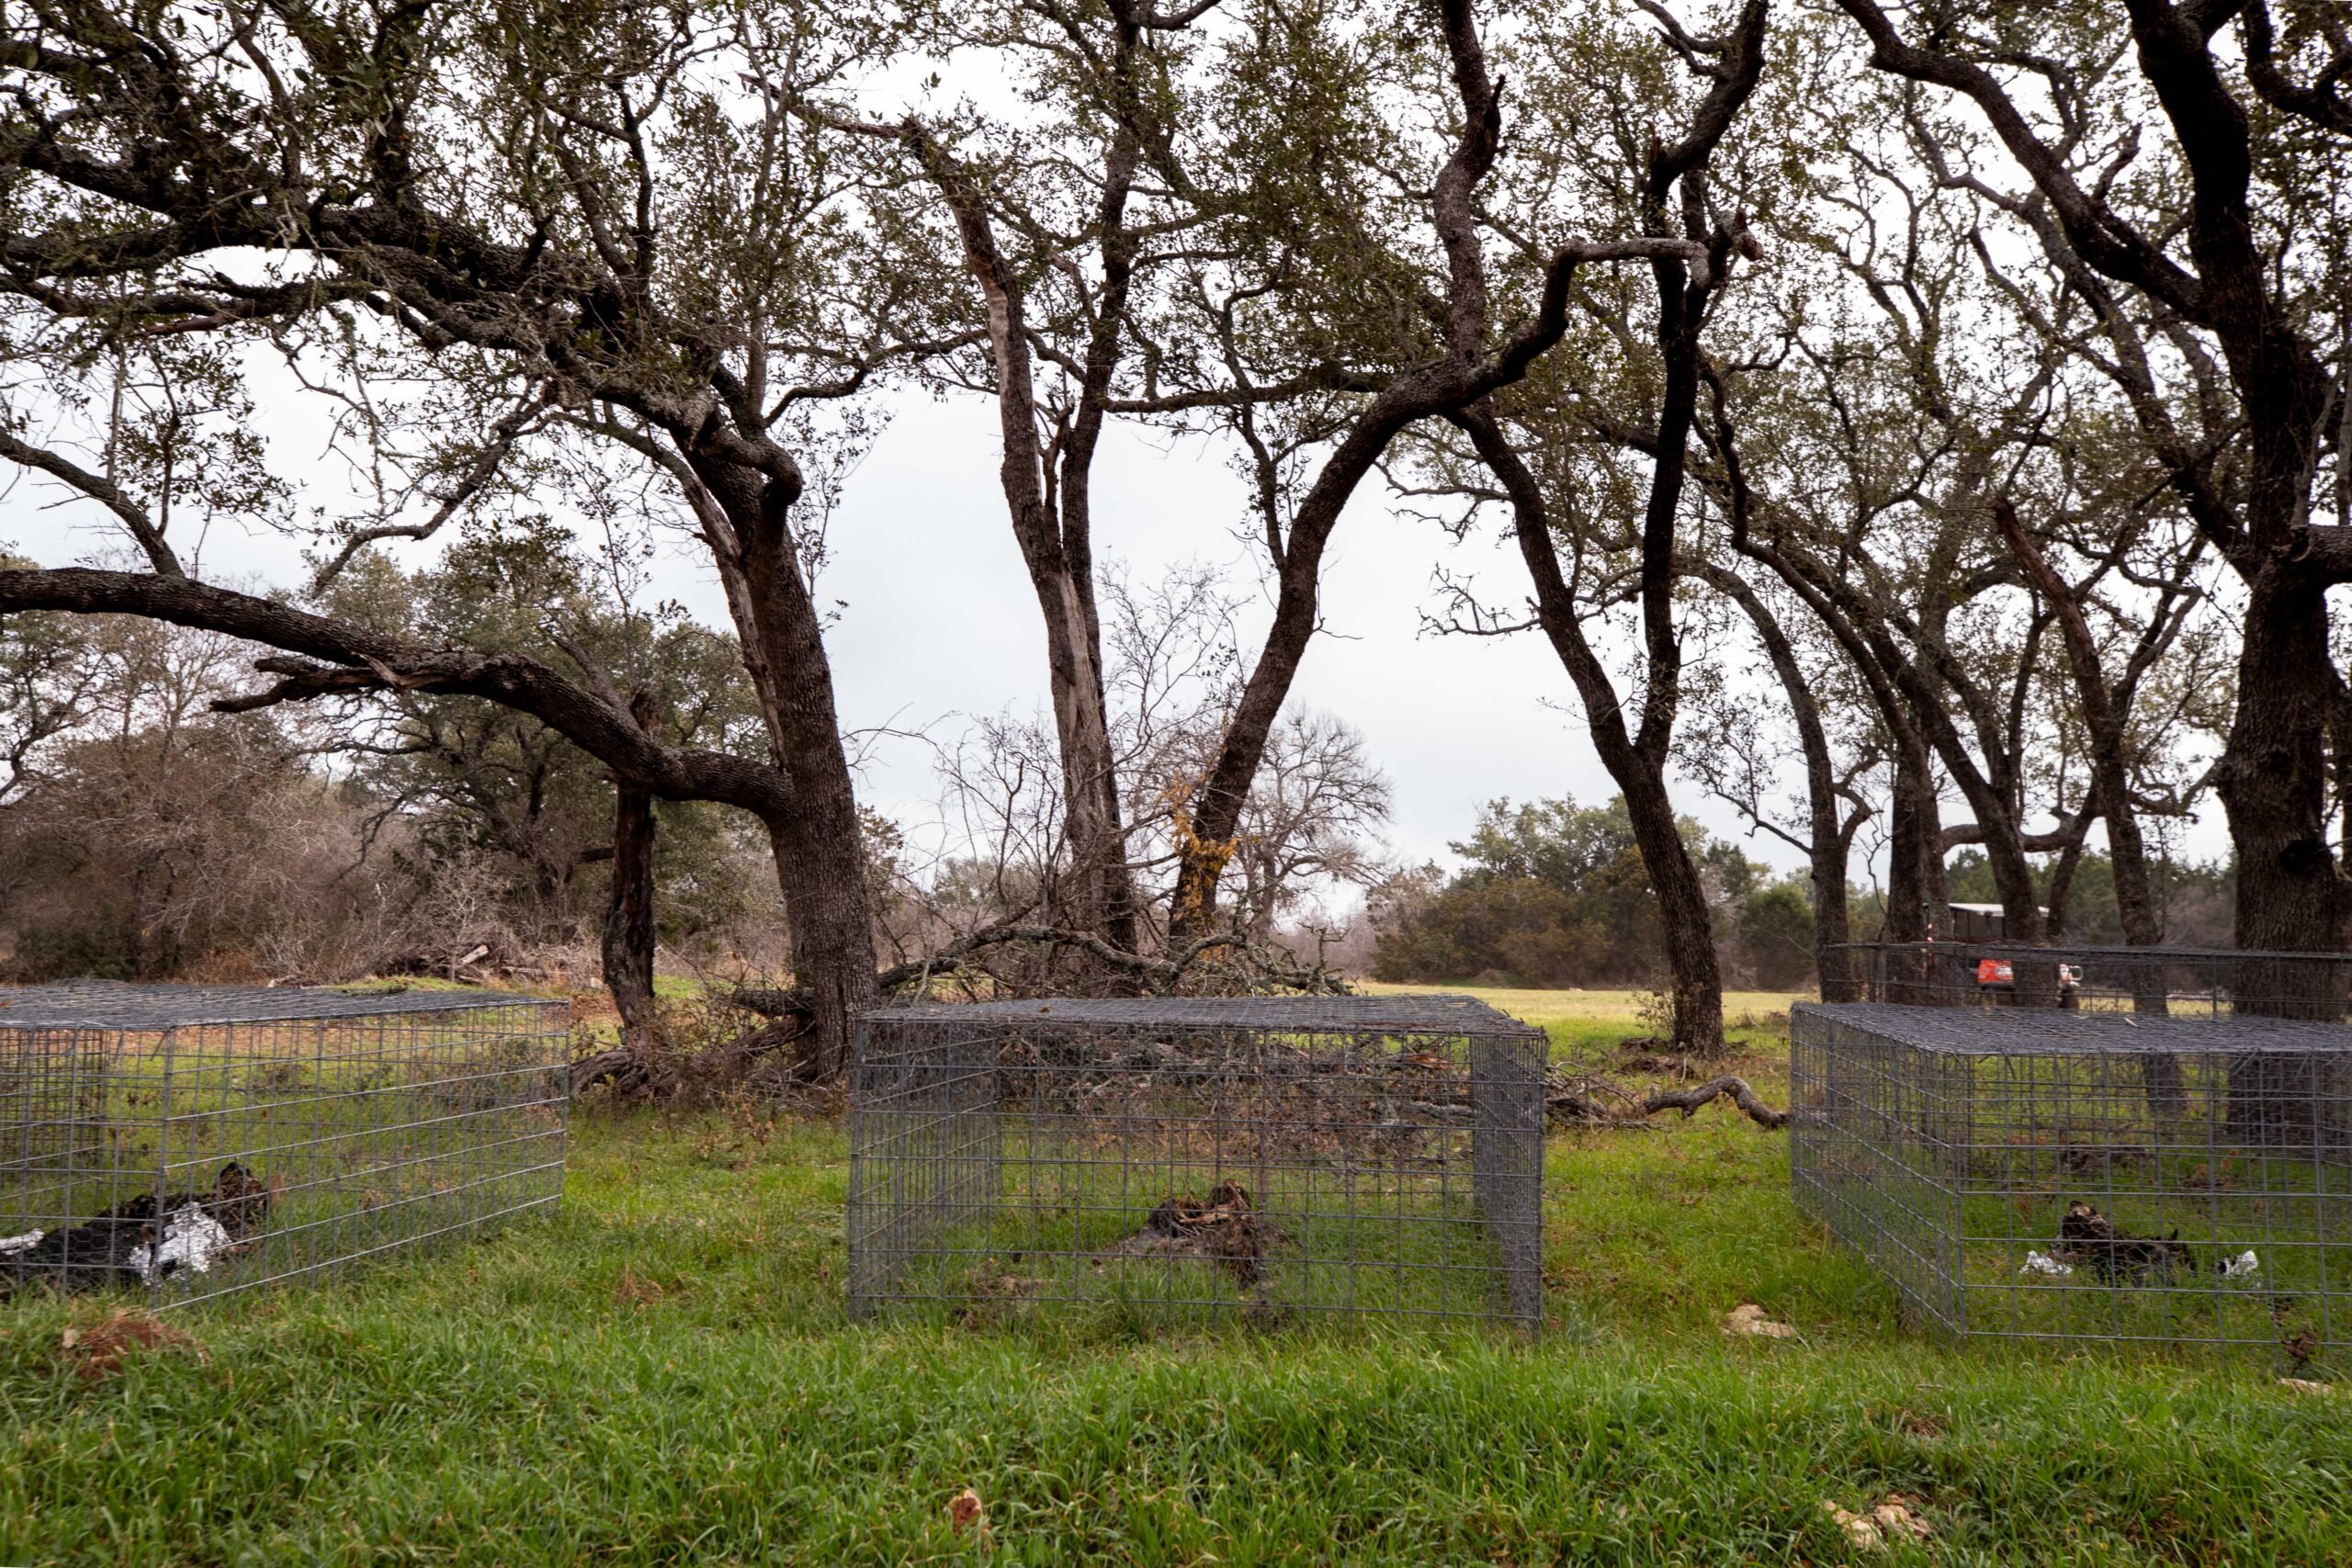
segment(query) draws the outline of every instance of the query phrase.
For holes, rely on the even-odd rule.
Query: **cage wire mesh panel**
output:
[[[1885,1274],[1917,1317],[1951,1334],[2056,1341],[2098,1340],[2210,1345],[2265,1355],[2290,1368],[2341,1360],[2352,1334],[2352,1032],[2335,1021],[2230,1010],[2215,1013],[1860,1003],[1792,1008],[1792,1179],[1797,1205]]]
[[[2342,1021],[2352,1009],[2352,955],[2159,947],[1929,942],[1841,944],[1825,951],[1844,957],[1860,999],[1926,1006],[2053,1007],[2061,1010],[2154,1013],[2178,1018],[2222,1018],[2245,1013]]]
[[[863,1019],[852,1086],[849,1297],[860,1315],[889,1302],[935,1303],[966,1319],[1023,1314],[1043,1303],[1079,1303],[1166,1320],[1353,1312],[1540,1323],[1541,1197],[1546,1036],[1468,998],[1417,997],[1026,1001],[883,1010]]]
[[[129,1291],[175,1303],[302,1275],[560,1200],[565,1156],[568,1034],[559,1003],[503,993],[152,986],[82,981],[0,990],[0,1294],[34,1289]]]

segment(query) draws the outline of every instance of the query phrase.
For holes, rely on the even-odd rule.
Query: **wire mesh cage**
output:
[[[2079,1011],[2126,1011],[2213,1019],[2246,1014],[2343,1021],[2352,1001],[2352,954],[2262,952],[2237,950],[1996,942],[1854,943],[1829,951],[1845,955],[1857,999],[1926,1006],[2040,1007]]]
[[[1459,996],[1023,1001],[884,1010],[864,1018],[852,1087],[849,1299],[860,1316],[887,1303],[928,1303],[968,1321],[1023,1314],[1048,1302],[1169,1321],[1356,1313],[1507,1321],[1532,1331],[1540,1322],[1541,1190],[1547,1038],[1539,1031]]]
[[[1797,1205],[1883,1272],[1916,1317],[1951,1335],[2208,1345],[2262,1353],[2294,1368],[2345,1351],[2352,1324],[2352,1031],[2338,1021],[2211,1008],[2177,1014],[2127,1008],[1804,1004],[1792,1008],[1792,1179]]]
[[[0,990],[0,1295],[33,1289],[126,1291],[174,1304],[301,1276],[560,1200],[564,1163],[568,1038],[560,1004],[504,993],[152,986],[82,981]]]

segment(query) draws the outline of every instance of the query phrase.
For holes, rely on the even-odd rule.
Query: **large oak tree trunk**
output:
[[[1589,643],[1552,536],[1546,502],[1533,474],[1506,439],[1488,405],[1482,404],[1455,419],[1510,499],[1517,541],[1535,590],[1538,622],[1577,690],[1596,750],[1623,795],[1645,872],[1658,901],[1672,989],[1675,1044],[1689,1051],[1711,1055],[1724,1050],[1720,972],[1702,881],[1681,837],[1664,777],[1662,728],[1644,728],[1654,742],[1645,747],[1628,728],[1614,682]]]
[[[798,563],[786,520],[794,498],[779,481],[709,452],[689,450],[688,458],[733,532],[733,570],[729,596],[779,767],[789,781],[793,809],[764,818],[786,906],[797,984],[808,998],[813,1021],[801,1043],[798,1071],[811,1081],[829,1081],[847,1067],[855,1017],[878,1000],[872,908],[861,822],[841,735],[831,678],[819,616]]]
[[[1118,779],[1111,743],[1091,569],[1082,571],[1063,561],[1048,571],[1033,570],[1033,580],[1046,620],[1051,690],[1063,772],[1066,837],[1072,867],[1057,923],[1102,933],[1114,946],[1134,953],[1137,940],[1134,887],[1128,863]]]
[[[1272,732],[1318,623],[1320,566],[1324,548],[1347,502],[1396,434],[1419,416],[1444,412],[1442,402],[1419,407],[1393,389],[1353,425],[1321,470],[1295,514],[1279,578],[1272,625],[1223,736],[1216,759],[1188,812],[1176,824],[1178,871],[1170,909],[1170,940],[1177,944],[1206,933],[1215,926],[1219,880],[1237,846],[1239,820]]]
[[[2236,941],[2243,949],[2326,952],[2338,944],[2340,917],[2335,870],[2325,840],[2325,730],[2331,688],[2324,594],[2317,584],[2281,572],[2265,571],[2250,583],[2238,669],[2238,705],[2215,777],[2237,852]]]
[[[1136,243],[1123,222],[1137,153],[1132,123],[1123,118],[1106,157],[1100,220],[1105,273],[1077,411],[1062,434],[1059,496],[1047,490],[1048,456],[1042,446],[1024,287],[998,245],[984,183],[949,153],[927,130],[910,120],[896,132],[917,154],[956,220],[967,266],[981,292],[994,370],[1001,446],[1000,484],[1042,617],[1063,785],[1064,840],[1070,863],[1066,885],[1055,890],[1052,923],[1100,934],[1123,952],[1137,950],[1136,905],[1111,739],[1091,557],[1091,480],[1118,352]],[[1122,18],[1114,73],[1124,104],[1130,97],[1138,26]]]
[[[1814,916],[1817,981],[1822,999],[1827,1003],[1862,999],[1854,955],[1849,950],[1852,938],[1848,886],[1851,842],[1837,819],[1834,798],[1826,833],[1816,820],[1810,834],[1809,878],[1814,893]]]
[[[1890,790],[1890,840],[1888,889],[1883,939],[1891,942],[1918,942],[1943,930],[1946,919],[1947,891],[1943,880],[1940,813],[1929,755],[1916,737],[1896,737]]]
[[[655,948],[655,818],[651,795],[622,784],[616,787],[610,896],[602,931],[601,953],[605,980],[621,1021],[621,1041],[624,1050],[642,1053],[652,1043]]]
[[[1611,772],[1625,795],[1638,849],[1659,907],[1674,1008],[1675,1044],[1689,1051],[1712,1055],[1724,1050],[1721,974],[1703,882],[1680,834],[1662,773],[1637,767],[1622,777]]]
[[[1070,666],[1069,715],[1065,721],[1057,671],[1056,709],[1061,730],[1069,841],[1087,929],[1099,930],[1115,948],[1138,951],[1138,913],[1112,742],[1091,551],[1091,478],[1117,367],[1139,241],[1124,218],[1141,150],[1137,129],[1148,119],[1137,79],[1142,34],[1134,16],[1113,8],[1118,22],[1113,76],[1116,122],[1103,164],[1103,193],[1098,216],[1102,246],[1102,286],[1089,342],[1077,410],[1062,445],[1057,565],[1052,596],[1060,608],[1047,606],[1047,583],[1036,582],[1050,634]]]
[[[1897,734],[1890,788],[1889,877],[1883,941],[1897,943],[1927,942],[1946,931],[1949,918],[1939,804],[1929,751],[1915,731]],[[1888,1001],[1930,1003],[1944,1001],[1952,976],[1911,957],[1890,959]]]
[[[2324,592],[2307,578],[2272,569],[2257,574],[2249,586],[2238,672],[2238,705],[2216,775],[2237,853],[2236,942],[2242,950],[2324,953],[2339,948],[2340,915],[2337,873],[2324,837],[2325,731],[2332,684]],[[2308,1145],[2315,1135],[2316,1085],[2312,1059],[2283,1054],[2248,1054],[2232,1062],[2227,1124],[2232,1138],[2258,1146]],[[2289,1017],[2335,1017],[2334,964],[2241,961],[2236,964],[2236,1006],[2243,1011]]]

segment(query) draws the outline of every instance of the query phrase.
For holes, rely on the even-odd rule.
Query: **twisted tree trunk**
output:
[[[776,763],[788,785],[789,809],[763,813],[786,903],[797,988],[809,997],[814,1024],[801,1042],[800,1072],[811,1081],[828,1081],[847,1067],[854,1018],[878,1000],[872,907],[860,818],[840,728],[821,624],[788,526],[793,487],[716,452],[690,447],[685,457],[733,532],[714,552],[730,559],[741,582],[729,597],[747,654],[746,668],[759,689]]]
[[[1671,707],[1652,692],[1640,736],[1630,730],[1613,682],[1585,635],[1577,605],[1561,568],[1544,499],[1534,476],[1505,437],[1487,405],[1482,404],[1455,418],[1510,499],[1518,544],[1534,587],[1538,623],[1577,689],[1595,749],[1624,796],[1639,854],[1659,908],[1672,990],[1674,1043],[1685,1051],[1718,1055],[1724,1048],[1720,973],[1702,881],[1679,832],[1665,777],[1666,737],[1670,734]],[[1671,680],[1663,670],[1653,680]]]
[[[1121,347],[1138,243],[1124,219],[1140,154],[1136,123],[1143,114],[1135,80],[1143,24],[1133,12],[1114,13],[1114,120],[1102,166],[1102,192],[1096,214],[1102,260],[1102,292],[1093,304],[1077,401],[1058,436],[1058,488],[1052,456],[1041,441],[1027,288],[998,243],[992,212],[1004,199],[913,116],[889,125],[829,118],[835,129],[900,142],[936,189],[956,222],[966,262],[983,299],[1001,445],[999,483],[1042,619],[1062,780],[1068,879],[1051,892],[1049,913],[1063,924],[1099,933],[1122,952],[1136,949],[1137,908],[1110,728],[1091,550],[1091,479]]]
[[[654,857],[656,827],[651,794],[625,784],[616,786],[610,895],[602,931],[601,953],[605,980],[621,1021],[622,1048],[642,1053],[653,1043],[655,927]]]

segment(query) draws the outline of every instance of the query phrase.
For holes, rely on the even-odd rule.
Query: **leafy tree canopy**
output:
[[[1449,846],[1468,863],[1436,893],[1398,899],[1375,951],[1375,974],[1386,980],[1459,981],[1487,976],[1533,985],[1622,985],[1652,983],[1661,966],[1660,915],[1622,795],[1598,806],[1580,806],[1571,798],[1487,804],[1468,839]],[[1716,928],[1740,943],[1734,956],[1758,984],[1787,984],[1811,963],[1810,903],[1801,884],[1774,881],[1770,869],[1685,817],[1679,824],[1717,913]]]

